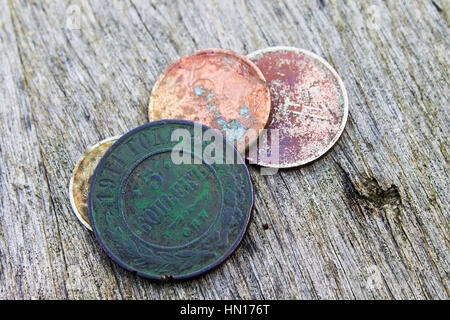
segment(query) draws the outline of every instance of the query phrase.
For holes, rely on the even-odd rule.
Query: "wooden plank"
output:
[[[342,299],[368,298],[449,299],[449,202],[448,151],[449,7],[447,1],[355,1],[333,0],[303,1],[97,1],[37,1],[0,0],[0,197],[0,299],[54,298],[125,299],[229,298]],[[346,129],[335,147],[318,161],[304,167],[281,171],[271,176],[261,176],[258,167],[250,166],[255,192],[255,206],[250,226],[241,246],[224,264],[202,277],[179,283],[158,283],[137,277],[121,269],[106,256],[92,234],[78,222],[69,205],[68,184],[73,167],[87,146],[107,137],[124,133],[145,122],[150,91],[159,74],[178,57],[209,47],[228,48],[244,54],[272,45],[294,46],[313,51],[328,60],[343,78],[349,92],[350,112]]]

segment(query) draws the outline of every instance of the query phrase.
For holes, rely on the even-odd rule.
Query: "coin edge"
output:
[[[71,178],[69,184],[69,197],[71,206],[73,211],[79,220],[88,230],[93,231],[93,229],[89,222],[84,219],[78,210],[76,206],[74,197],[73,192],[73,186],[74,182],[75,174],[78,168],[81,163],[85,158],[87,154],[102,144],[116,140],[116,141],[122,136],[118,135],[104,139],[100,141],[93,145],[89,145],[86,150],[81,157],[77,162],[73,169]],[[90,193],[90,186],[88,191]],[[90,218],[88,213],[89,220]],[[100,164],[101,158],[99,162]]]

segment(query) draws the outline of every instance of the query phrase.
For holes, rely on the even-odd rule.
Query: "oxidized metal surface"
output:
[[[96,167],[102,157],[110,147],[120,136],[108,138],[92,146],[90,146],[75,166],[70,182],[69,186],[70,200],[72,208],[78,218],[88,229],[92,231],[92,227],[90,221],[88,211],[88,198],[90,181]]]
[[[198,52],[191,56],[183,57],[168,67],[155,84],[151,94],[148,113],[150,121],[165,119],[182,119],[199,122],[212,128],[218,129],[225,135],[228,141],[236,145],[237,149],[241,151],[256,140],[260,129],[266,127],[270,113],[270,94],[263,75],[255,65],[245,57],[231,51],[219,49],[206,49]]]
[[[172,141],[175,130],[183,129],[191,137],[198,137],[198,131],[202,134],[210,128],[189,121],[181,120],[163,120],[149,123],[133,130],[121,137],[107,152],[95,170],[89,196],[89,213],[96,237],[110,257],[123,267],[145,277],[156,279],[180,279],[198,275],[218,265],[235,249],[243,237],[248,223],[253,202],[253,191],[246,165],[236,150],[216,130],[216,140],[220,140],[225,155],[227,147],[238,161],[231,164],[217,162],[205,161],[202,155],[212,144],[206,139],[189,139],[189,146],[194,146],[191,150],[176,151],[180,140]],[[178,164],[172,160],[174,155],[182,154],[197,162],[184,161]]]
[[[312,53],[301,49],[286,47],[273,47],[251,53],[248,57],[258,66],[264,75],[270,89],[272,104],[272,112],[268,127],[270,136],[271,130],[278,129],[279,142],[273,141],[269,138],[265,141],[259,141],[257,152],[248,156],[250,163],[256,163],[263,166],[281,168],[299,166],[310,162],[318,158],[331,148],[339,138],[345,126],[348,114],[348,100],[346,90],[341,79],[334,69],[323,59]],[[263,157],[270,150],[274,153],[278,149],[279,157]]]

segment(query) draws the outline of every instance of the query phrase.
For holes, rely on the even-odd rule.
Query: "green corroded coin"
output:
[[[143,125],[122,136],[108,151],[97,166],[90,186],[89,201],[89,215],[97,238],[109,256],[123,267],[146,277],[157,279],[180,279],[198,275],[218,265],[237,247],[246,230],[253,201],[253,191],[246,166],[237,151],[227,143],[219,132],[193,122],[180,120],[162,120]]]

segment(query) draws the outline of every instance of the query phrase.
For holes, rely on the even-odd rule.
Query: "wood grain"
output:
[[[296,1],[86,1],[24,1],[0,0],[0,298],[7,299],[227,299],[234,298],[277,299],[449,299],[449,293],[449,80],[449,1],[360,1],[340,0]],[[137,277],[119,267],[106,256],[93,235],[77,220],[69,205],[68,185],[73,167],[88,145],[110,136],[121,134],[145,122],[150,91],[159,74],[178,57],[209,47],[222,47],[244,54],[272,45],[300,47],[317,53],[330,62],[342,77],[349,93],[350,111],[348,122],[342,137],[331,151],[310,165],[264,177],[256,166],[250,167],[255,193],[255,206],[250,226],[241,246],[224,264],[201,277],[183,282],[159,283]]]

